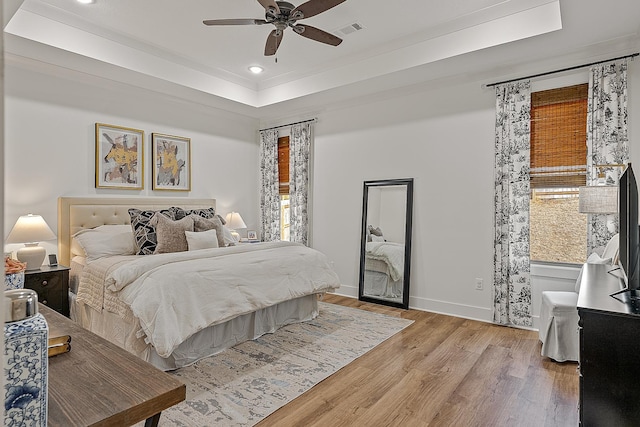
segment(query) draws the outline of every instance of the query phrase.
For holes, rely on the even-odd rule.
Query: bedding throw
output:
[[[269,242],[203,250],[138,257],[128,263],[120,265],[106,276],[107,293],[116,293],[138,319],[146,339],[161,357],[168,357],[179,344],[195,333],[211,325],[222,323],[235,317],[302,296],[334,290],[339,287],[339,279],[323,254],[300,244],[285,242]]]
[[[379,260],[385,262],[389,268],[390,275],[393,281],[396,281],[402,279],[404,275],[404,244],[400,243],[386,242],[366,242],[366,256],[369,258]]]

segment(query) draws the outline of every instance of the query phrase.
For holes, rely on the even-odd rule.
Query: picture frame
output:
[[[95,123],[95,188],[105,188],[139,190],[143,189],[144,183],[144,130],[101,123]]]
[[[247,233],[247,239],[250,240],[258,240],[257,236],[257,232],[253,230],[248,230]]]
[[[152,173],[152,189],[156,190],[191,191],[191,161],[190,138],[156,133],[152,133],[152,160],[153,164]]]

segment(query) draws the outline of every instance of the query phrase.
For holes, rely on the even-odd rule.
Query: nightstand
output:
[[[24,287],[34,290],[38,295],[39,302],[64,315],[69,317],[69,298],[68,294],[69,288],[69,267],[60,265],[56,266],[47,266],[43,265],[40,269],[36,270],[25,271],[25,282]]]

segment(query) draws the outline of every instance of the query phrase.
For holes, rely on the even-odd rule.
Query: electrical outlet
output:
[[[476,278],[476,282],[475,287],[476,290],[483,290],[483,279],[481,278]]]

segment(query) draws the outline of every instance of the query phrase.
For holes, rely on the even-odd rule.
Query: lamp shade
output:
[[[242,218],[240,214],[236,212],[231,212],[226,215],[225,219],[227,227],[228,227],[233,230],[239,229],[246,228],[246,225]]]
[[[56,236],[41,215],[28,214],[19,217],[16,223],[7,237],[6,243],[32,243],[56,239]]]
[[[38,242],[55,239],[56,236],[47,224],[43,217],[39,215],[28,214],[19,217],[16,223],[7,237],[6,243],[24,243],[25,247],[18,250],[16,255],[19,260],[26,263],[26,269],[29,270],[39,269],[46,255],[44,247],[38,246]]]
[[[600,214],[613,214],[618,212],[618,186],[588,186],[579,188],[579,213]]]

